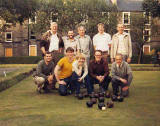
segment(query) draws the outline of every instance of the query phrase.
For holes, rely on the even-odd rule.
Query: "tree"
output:
[[[6,21],[13,22],[11,23],[18,22],[22,24],[24,20],[28,19],[30,17],[34,16],[35,13],[38,7],[38,5],[37,0],[3,0],[3,1],[1,0],[0,4],[0,8],[1,18],[2,18]]]
[[[145,22],[146,19],[143,15],[143,13],[139,14],[135,14],[137,13],[131,15],[131,26],[130,24],[131,28],[131,35],[132,41],[136,47],[136,48],[138,51],[138,64],[141,63],[143,55],[143,45],[144,45],[146,41],[143,37],[145,28],[145,24],[146,20]]]
[[[37,14],[37,24],[33,24],[32,26],[33,28],[36,32],[37,33],[47,30],[49,27],[50,20],[55,21],[59,24],[59,31],[63,33],[67,32],[68,29],[74,29],[79,25],[85,25],[87,28],[88,33],[92,36],[97,33],[97,29],[96,25],[101,22],[105,24],[106,29],[109,30],[106,32],[110,32],[112,33],[116,30],[117,20],[116,13],[117,13],[117,9],[114,7],[107,5],[106,1],[104,0],[57,0],[48,0],[47,2],[43,0],[42,0],[40,4],[41,6],[38,11]],[[114,13],[111,13],[109,17],[108,13],[112,11],[116,12]]]
[[[144,0],[142,4],[143,10],[149,15],[150,12],[151,14],[151,16],[154,17],[160,17],[160,4],[159,0]]]

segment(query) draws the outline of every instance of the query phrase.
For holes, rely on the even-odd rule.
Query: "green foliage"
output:
[[[65,33],[69,29],[75,29],[79,24],[84,25],[87,27],[87,31],[92,37],[97,31],[97,27],[95,27],[97,24],[101,22],[105,24],[105,27],[109,33],[113,34],[114,31],[115,33],[117,22],[117,10],[115,6],[108,6],[105,0],[57,0],[52,0],[44,1],[42,0],[40,4],[41,4],[41,6],[37,12],[37,24],[33,24],[32,27],[36,32],[37,33],[42,33],[48,29],[49,29],[49,25],[51,20],[53,21],[57,21],[57,22],[59,25],[59,32]],[[110,13],[108,16],[108,12],[112,12],[111,11],[115,13]]]
[[[143,55],[142,59],[141,60],[141,64],[149,64],[153,63],[152,56],[153,55]],[[139,55],[133,55],[132,58],[131,64],[137,64],[139,61]]]
[[[37,56],[38,57],[31,56],[27,56],[23,57],[0,57],[0,64],[37,64],[39,60],[40,61],[42,58],[43,57],[39,57]]]
[[[160,5],[159,0],[144,0],[142,5],[144,10],[146,11],[149,16],[149,12],[150,13],[152,17],[160,17]]]
[[[1,0],[1,4],[0,13],[2,14],[1,17],[5,20],[11,22],[15,21],[18,22],[23,23],[24,20],[27,19],[35,14],[36,10],[38,7],[37,0],[3,0],[2,2]]]
[[[144,38],[143,38],[145,27],[145,21],[146,19],[143,15],[143,13],[139,14],[140,13],[135,13],[131,15],[131,26],[130,24],[131,28],[131,35],[133,40],[132,41],[136,47],[137,50],[138,48],[138,54],[139,58],[138,59],[138,63],[141,63],[142,62],[143,50],[143,46],[145,42]]]
[[[32,74],[33,71],[31,70],[27,72],[22,72],[16,75],[9,79],[6,79],[2,81],[0,81],[0,92],[16,84],[25,78]]]

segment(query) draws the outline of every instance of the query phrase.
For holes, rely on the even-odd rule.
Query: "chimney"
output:
[[[111,0],[112,4],[117,5],[117,0]]]

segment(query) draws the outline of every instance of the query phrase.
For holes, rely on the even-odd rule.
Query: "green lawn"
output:
[[[130,91],[130,97],[125,99],[123,103],[115,103],[115,107],[111,109],[107,109],[103,111],[98,110],[97,104],[92,108],[87,108],[85,104],[88,98],[82,100],[78,100],[73,96],[68,96],[64,97],[58,95],[57,91],[50,94],[36,94],[36,87],[33,83],[32,78],[30,77],[22,81],[16,85],[0,93],[0,126],[160,126],[160,71],[138,71],[134,72],[134,79]]]
[[[25,72],[30,72],[28,71],[32,70],[32,68],[36,67],[36,64],[0,64],[0,69],[4,69],[4,70],[8,68],[12,68],[16,69],[10,72],[7,72],[6,70],[6,76],[5,78],[4,74],[0,73],[0,82],[5,80],[9,80],[18,75]],[[0,72],[2,72],[1,70]]]

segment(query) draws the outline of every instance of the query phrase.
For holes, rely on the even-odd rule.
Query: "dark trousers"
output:
[[[78,94],[80,93],[80,85],[84,82],[79,82],[78,79],[82,76],[78,76],[75,72],[73,72],[72,77],[72,81],[75,86],[75,93]],[[92,92],[91,88],[90,79],[88,75],[87,74],[85,78],[84,78],[87,90],[88,94],[91,94]]]
[[[94,84],[99,84],[100,92],[104,92],[108,90],[108,87],[111,80],[111,77],[110,76],[106,76],[102,82],[100,83],[98,79],[97,81],[97,79],[90,76],[91,87],[92,93],[94,90]]]
[[[119,91],[119,87],[121,92],[120,91],[120,95],[123,95],[125,97],[129,95],[129,90],[125,91],[122,91],[122,88],[128,85],[122,83],[121,81],[116,79],[112,79],[112,83],[113,93],[114,95],[118,95]]]
[[[73,88],[72,84],[71,77],[67,77],[69,78],[60,79],[66,82],[66,85],[59,84],[59,94],[63,96],[66,96],[70,90],[70,92],[73,92]]]

